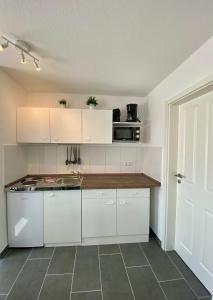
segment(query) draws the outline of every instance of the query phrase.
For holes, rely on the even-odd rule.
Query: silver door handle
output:
[[[175,174],[174,176],[181,179],[187,177],[179,173]]]

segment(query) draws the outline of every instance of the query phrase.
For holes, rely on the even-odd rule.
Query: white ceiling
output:
[[[77,92],[86,93],[143,96],[151,90],[207,40],[213,33],[213,0],[207,0],[59,0],[0,0],[0,33],[21,39],[31,43],[35,52],[41,59],[42,72],[35,72],[32,65],[21,65],[15,49],[10,49],[0,54],[0,66],[19,82],[23,87],[32,92]]]

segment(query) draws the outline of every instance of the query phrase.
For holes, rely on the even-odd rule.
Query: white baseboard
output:
[[[149,235],[133,235],[129,236],[118,236],[104,237],[86,238],[82,238],[82,245],[95,245],[110,244],[131,243],[148,242],[149,240]]]

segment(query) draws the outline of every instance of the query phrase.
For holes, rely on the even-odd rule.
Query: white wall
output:
[[[16,145],[16,107],[24,104],[25,102],[26,95],[23,89],[12,80],[7,74],[0,70],[0,252],[4,249],[7,244],[6,214],[6,202],[4,190],[4,185],[9,182],[17,178],[16,176],[23,176],[26,172],[26,164],[17,158],[22,157],[22,147]],[[6,144],[13,144],[13,146],[3,146]]]
[[[146,141],[150,146],[150,147],[158,145],[162,149],[161,154],[164,150],[163,146],[165,137],[164,135],[165,119],[165,103],[186,89],[207,77],[213,74],[213,37],[209,40],[163,81],[148,95],[148,111],[149,119],[146,128]],[[153,229],[161,240],[163,236],[164,208],[164,203],[163,194],[164,184],[163,181],[161,190],[154,193],[152,199],[153,207],[152,205],[153,216],[150,218],[156,220]],[[162,159],[162,155],[158,156],[158,161],[151,161],[149,157],[150,153],[144,153],[144,161],[148,160],[151,162],[144,167],[144,171],[152,176],[156,173],[162,173],[162,167],[163,163]]]
[[[86,101],[90,95],[82,94],[76,94],[48,93],[29,93],[27,100],[27,106],[44,107],[59,107],[58,101],[63,98],[67,100],[69,104],[69,107],[74,108],[87,108]],[[134,97],[118,96],[96,95],[91,95],[96,97],[99,103],[96,109],[109,109],[120,108],[122,115],[122,120],[125,121],[126,117],[126,105],[130,103],[134,103],[138,104],[138,114],[141,119],[146,116],[147,106],[147,97]]]

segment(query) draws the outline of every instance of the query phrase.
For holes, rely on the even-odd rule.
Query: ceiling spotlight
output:
[[[0,52],[3,52],[9,45],[9,43],[7,42],[0,45]]]
[[[40,71],[41,69],[37,61],[34,59],[34,63],[36,70],[36,71]]]
[[[23,50],[21,53],[21,62],[22,64],[26,64],[27,63]]]
[[[24,41],[20,40],[17,40],[13,41],[4,36],[1,36],[1,37],[5,42],[2,44],[0,44],[0,52],[4,51],[4,49],[5,49],[10,45],[14,46],[17,51],[21,51],[20,56],[21,54],[21,58],[20,62],[23,64],[25,64],[30,60],[35,66],[36,71],[40,71],[41,69],[39,65],[39,59],[32,54],[30,45]]]

